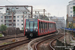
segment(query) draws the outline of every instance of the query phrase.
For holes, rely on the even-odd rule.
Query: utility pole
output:
[[[50,13],[49,12],[48,15],[49,21],[50,19],[49,17]]]
[[[44,18],[45,16],[45,12],[46,12],[44,8],[43,10],[44,14]]]
[[[65,26],[64,28],[64,46],[66,46],[66,37],[65,30]]]
[[[23,13],[23,30],[24,28],[24,11]]]
[[[33,6],[31,6],[31,18],[33,18]]]
[[[13,11],[12,13],[12,28],[13,26]]]
[[[48,13],[48,18],[50,14],[51,13]]]
[[[35,11],[35,14],[39,14],[38,20],[40,16],[40,15],[39,11]]]

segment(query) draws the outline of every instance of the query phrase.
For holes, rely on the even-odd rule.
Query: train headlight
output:
[[[26,31],[27,33],[27,28]]]

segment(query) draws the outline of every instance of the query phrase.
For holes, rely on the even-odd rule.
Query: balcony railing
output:
[[[6,25],[8,27],[12,27],[12,26]],[[15,26],[13,26],[13,27],[17,27]]]
[[[5,20],[12,20],[12,18],[5,18]],[[16,18],[13,18],[14,21]]]
[[[4,22],[9,24],[10,23],[12,23],[12,22]],[[15,23],[17,22],[13,22],[14,23]]]

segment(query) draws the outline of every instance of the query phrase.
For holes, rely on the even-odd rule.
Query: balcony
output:
[[[7,22],[4,23],[12,24],[12,22]],[[13,22],[13,23],[17,23],[15,22]]]
[[[12,18],[5,18],[5,20],[12,20]],[[16,18],[13,18],[13,20],[16,20]]]
[[[6,26],[9,27],[13,27],[11,26]],[[17,26],[12,26],[15,27]]]
[[[12,24],[4,24],[8,27],[12,27]],[[14,27],[16,27],[15,23],[13,26]]]

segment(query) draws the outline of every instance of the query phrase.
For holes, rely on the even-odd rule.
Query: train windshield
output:
[[[26,25],[26,29],[29,29],[29,22],[27,20]]]
[[[33,22],[30,22],[30,29],[33,29]]]
[[[34,22],[34,29],[37,29],[37,22],[38,21]]]

